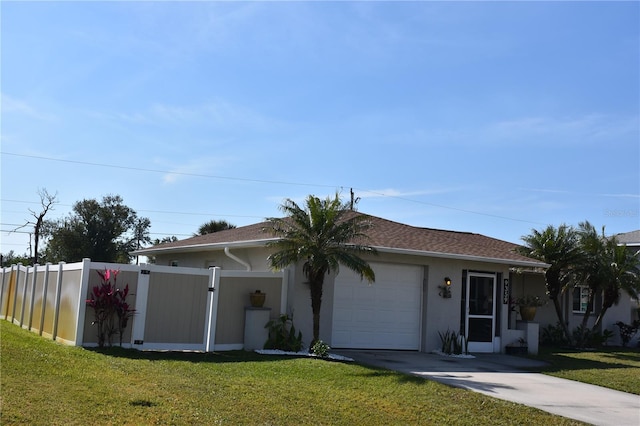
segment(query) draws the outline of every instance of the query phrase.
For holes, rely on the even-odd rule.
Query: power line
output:
[[[335,188],[338,186],[332,185],[305,183],[256,179],[204,174],[192,173],[157,169],[153,169],[97,163],[73,160],[60,159],[51,157],[38,156],[4,152],[0,152],[0,154],[5,155],[27,158],[76,164],[93,166],[135,171],[177,175],[228,180],[268,184],[321,187]]]
[[[50,157],[21,154],[5,152],[0,152],[0,154],[5,155],[74,164],[86,165],[135,171],[179,175],[205,178],[220,179],[245,182],[251,182],[265,184],[273,184],[314,187],[333,188],[344,188],[349,186],[339,185],[334,185],[267,180],[203,174],[144,168],[81,161],[61,159]],[[487,213],[453,207],[417,200],[407,198],[359,188],[353,188],[359,191],[389,198],[445,209],[511,221],[541,225],[547,225],[543,223]],[[175,212],[151,210],[137,210],[141,212],[150,212],[157,213],[210,216],[257,218],[259,216],[243,215],[228,215],[201,213]],[[27,201],[7,200],[2,201],[12,201],[26,203],[32,203]]]

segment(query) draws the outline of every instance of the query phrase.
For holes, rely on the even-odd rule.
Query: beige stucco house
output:
[[[345,268],[325,279],[321,317],[320,338],[334,348],[391,349],[430,351],[440,347],[439,332],[450,330],[463,333],[468,338],[470,352],[503,352],[506,345],[529,335],[537,349],[538,328],[530,330],[517,324],[510,308],[513,271],[546,268],[545,264],[516,253],[514,244],[478,234],[416,227],[373,216],[367,216],[372,223],[369,244],[377,249],[378,255],[368,259],[376,274],[376,282],[370,285]],[[158,265],[199,268],[219,267],[223,270],[269,271],[267,242],[274,238],[263,230],[268,225],[264,222],[169,243],[138,251],[137,254],[155,256]],[[296,328],[301,330],[307,344],[312,334],[310,298],[301,265],[293,265],[285,272],[287,287],[283,310],[293,314]]]

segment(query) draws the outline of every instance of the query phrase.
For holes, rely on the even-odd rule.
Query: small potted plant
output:
[[[542,300],[539,296],[527,295],[516,299],[516,303],[519,307],[521,317],[523,321],[532,321],[535,317],[536,311],[538,306],[543,306],[546,302]]]
[[[263,307],[263,306],[265,302],[266,294],[261,292],[260,290],[256,290],[255,292],[249,293],[251,306],[254,307]]]

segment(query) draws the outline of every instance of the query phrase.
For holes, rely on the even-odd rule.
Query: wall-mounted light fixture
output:
[[[444,284],[439,286],[440,292],[439,290],[439,295],[444,298],[451,298],[451,291],[450,287],[452,282],[450,278],[445,276],[444,280]]]

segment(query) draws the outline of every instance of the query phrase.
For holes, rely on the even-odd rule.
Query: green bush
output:
[[[312,353],[319,357],[324,358],[328,357],[329,356],[330,346],[321,340],[317,340],[311,349],[311,353]]]
[[[448,330],[444,333],[438,332],[441,339],[441,351],[444,353],[449,355],[454,354],[458,355],[462,354],[464,349],[464,354],[468,354],[468,341],[463,334],[458,335],[455,331]]]
[[[269,336],[264,346],[264,349],[277,349],[285,351],[298,352],[302,349],[303,345],[301,331],[296,334],[296,330],[293,324],[293,317],[283,314],[277,319],[270,320],[264,327],[269,329]]]

